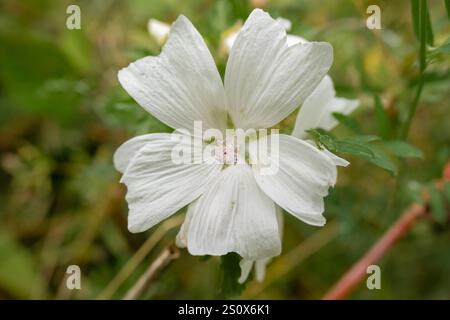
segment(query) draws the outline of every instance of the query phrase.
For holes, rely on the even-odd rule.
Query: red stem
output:
[[[376,263],[379,259],[383,257],[390,248],[411,229],[412,225],[416,222],[418,218],[425,216],[427,212],[426,208],[422,205],[413,203],[397,221],[382,237],[349,271],[327,292],[323,298],[325,300],[336,300],[343,299],[350,294],[367,274],[366,271],[368,266]]]

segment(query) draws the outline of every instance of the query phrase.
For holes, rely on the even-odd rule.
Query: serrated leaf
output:
[[[375,135],[361,135],[359,136],[355,136],[347,138],[345,139],[348,141],[352,141],[362,143],[367,143],[381,140],[381,138]]]
[[[444,223],[445,222],[447,217],[446,218],[445,202],[443,194],[438,191],[434,185],[432,185],[429,189],[430,200],[431,212],[435,220],[440,223]]]
[[[371,145],[370,148],[372,151],[374,156],[370,159],[368,159],[370,162],[379,167],[384,169],[389,172],[394,176],[397,176],[398,172],[398,167],[380,147]]]
[[[368,161],[388,171],[393,175],[397,175],[398,171],[396,164],[386,155],[382,149],[374,145],[369,144],[368,142],[380,140],[378,136],[368,135],[358,136],[340,140],[337,139],[326,131],[321,129],[308,130],[308,132],[318,145],[322,146],[334,153],[343,153],[350,154]]]
[[[333,112],[332,114],[333,116],[338,122],[352,131],[358,134],[362,133],[362,130],[359,124],[352,118],[347,115],[341,114],[343,113]]]
[[[424,157],[423,152],[419,149],[408,143],[404,141],[389,141],[384,143],[385,148],[387,149],[394,154],[399,157],[410,158],[419,158],[423,159]]]
[[[307,131],[310,136],[319,147],[324,147],[333,153],[338,152],[335,141],[337,141],[336,140],[333,135],[325,130],[319,128],[317,129],[313,129],[307,130]]]
[[[391,133],[391,125],[390,120],[383,105],[379,96],[375,95],[374,98],[375,115],[377,120],[378,130],[381,137],[385,139],[389,137]]]
[[[234,253],[229,253],[221,257],[222,282],[221,289],[221,294],[225,297],[232,297],[239,296],[245,288],[245,284],[240,284],[238,281],[241,272],[239,263],[241,258],[238,254]]]
[[[336,145],[338,152],[348,153],[349,154],[364,158],[365,159],[371,159],[375,156],[374,155],[372,151],[365,143],[361,143],[348,140],[338,140],[337,142],[336,140]]]

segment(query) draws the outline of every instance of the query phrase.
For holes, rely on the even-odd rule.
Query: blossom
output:
[[[325,225],[323,198],[336,181],[337,171],[335,163],[314,145],[290,135],[279,134],[279,170],[271,175],[261,175],[261,163],[254,164],[244,159],[228,165],[217,163],[174,163],[171,159],[172,150],[180,142],[170,134],[156,133],[132,138],[119,147],[114,156],[115,167],[124,174],[121,180],[127,187],[128,227],[131,232],[144,232],[188,205],[186,217],[177,237],[177,244],[195,255],[222,255],[234,251],[247,260],[260,260],[279,255],[281,250],[280,223],[276,212],[278,206],[308,224],[319,226]],[[255,9],[250,15],[238,35],[229,56],[223,83],[212,57],[199,33],[185,16],[180,16],[174,23],[160,55],[142,58],[119,71],[118,78],[124,89],[147,111],[164,123],[182,133],[177,133],[180,138],[194,136],[195,122],[201,120],[205,129],[226,130],[229,118],[236,129],[269,128],[277,124],[303,103],[327,73],[332,61],[332,48],[328,43],[320,42],[299,43],[289,47],[286,42],[286,33],[282,25],[260,9]],[[272,155],[263,160],[270,162],[275,160]],[[257,157],[249,151],[249,159]]]
[[[170,25],[164,22],[163,22],[153,18],[148,21],[147,28],[149,33],[156,41],[159,45],[162,45],[166,40],[169,34],[170,30]]]

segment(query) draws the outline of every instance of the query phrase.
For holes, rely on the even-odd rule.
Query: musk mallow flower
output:
[[[121,180],[127,187],[128,227],[131,232],[144,232],[188,205],[186,217],[177,237],[177,244],[195,255],[222,255],[234,251],[247,260],[258,260],[277,256],[281,252],[280,225],[276,212],[278,206],[308,224],[320,226],[325,224],[323,199],[332,185],[336,182],[337,170],[333,161],[320,150],[306,141],[287,135],[276,135],[279,142],[278,170],[273,175],[262,175],[259,165],[253,165],[246,160],[226,165],[212,162],[176,163],[172,160],[172,151],[179,142],[171,134],[157,133],[132,138],[119,147],[114,156],[115,167],[124,174]],[[225,130],[230,119],[235,128],[247,130],[251,128],[262,129],[274,126],[294,111],[309,96],[326,74],[332,62],[332,48],[328,43],[318,42],[301,43],[288,47],[284,28],[261,9],[255,9],[250,15],[238,35],[229,56],[223,83],[212,57],[199,33],[185,16],[180,16],[174,23],[160,55],[142,58],[119,71],[118,78],[124,89],[146,110],[161,121],[186,136],[193,135],[195,122],[200,120],[204,128]],[[265,161],[274,160],[269,156]]]

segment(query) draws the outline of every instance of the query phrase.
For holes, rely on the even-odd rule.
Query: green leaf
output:
[[[391,133],[391,125],[390,120],[383,105],[379,96],[375,95],[374,97],[375,115],[377,120],[378,130],[381,137],[385,139],[389,137]]]
[[[50,41],[44,37],[33,34],[0,34],[0,61],[6,61],[0,69],[0,82],[2,87],[16,107],[57,120],[73,123],[81,115],[79,105],[88,88],[86,82],[79,79],[78,73],[69,62],[63,52]]]
[[[22,299],[29,299],[32,292],[39,294],[40,296],[45,295],[45,281],[42,276],[38,272],[38,266],[35,260],[34,253],[15,239],[13,234],[12,234],[5,229],[0,230],[0,231],[0,287],[12,297]]]
[[[315,142],[319,147],[324,147],[330,151],[334,153],[338,152],[336,144],[336,138],[330,133],[325,130],[319,128],[317,129],[313,129],[307,130],[307,131],[310,136]]]
[[[245,288],[245,284],[240,284],[238,281],[241,272],[239,264],[241,258],[238,254],[234,253],[229,253],[221,257],[222,282],[221,291],[222,295],[226,297],[232,297],[239,296]]]
[[[370,142],[380,140],[379,137],[372,135],[367,135],[357,136],[340,140],[335,138],[333,135],[322,129],[312,129],[307,131],[316,143],[320,146],[325,148],[334,153],[344,153],[353,155],[366,160],[377,166],[386,170],[395,176],[398,172],[398,169],[396,165],[385,153],[380,147],[368,143]]]
[[[373,142],[381,140],[381,138],[375,135],[362,135],[358,136],[355,136],[347,138],[344,140],[351,141],[362,143],[366,143]]]
[[[390,173],[394,176],[397,176],[398,172],[398,167],[381,148],[377,146],[371,145],[370,148],[374,156],[370,159],[368,159],[371,163],[379,167],[384,169]]]
[[[354,155],[365,159],[370,159],[374,158],[374,155],[372,151],[367,145],[366,143],[361,143],[349,140],[340,140],[336,141],[336,143],[337,148],[338,152],[341,152]]]
[[[408,143],[403,141],[388,141],[390,142],[385,142],[384,145],[388,150],[394,154],[399,157],[410,158],[419,158],[423,159],[425,157],[424,156],[423,152],[419,149]]]
[[[352,131],[358,134],[362,133],[362,130],[359,124],[352,118],[348,116],[341,113],[335,112],[332,113],[333,116],[338,122]]]
[[[362,141],[358,141],[356,137],[345,139],[340,140],[336,138],[330,133],[325,130],[319,128],[319,129],[306,130],[316,143],[317,145],[322,146],[334,153],[345,153],[368,159],[372,158],[373,154],[371,150],[367,147],[367,143],[363,138]],[[370,137],[369,140],[375,138],[372,136],[358,136],[361,137]]]
[[[438,191],[434,185],[433,185],[429,188],[430,200],[431,212],[435,220],[440,223],[444,223],[446,220],[446,215],[445,202],[443,194]]]

